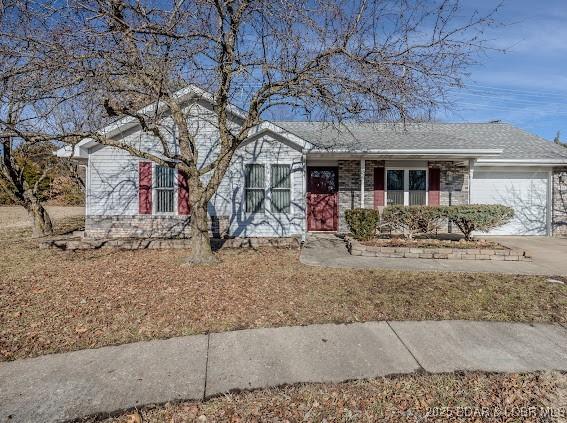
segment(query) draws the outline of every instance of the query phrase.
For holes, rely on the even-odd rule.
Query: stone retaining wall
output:
[[[153,249],[185,249],[190,248],[191,243],[191,239],[187,238],[173,239],[164,239],[152,238],[142,239],[138,238],[106,239],[92,239],[86,238],[76,239],[62,238],[41,241],[39,247],[43,249],[51,248],[68,251],[83,250],[105,249],[128,250]],[[221,239],[212,239],[211,244],[214,249],[225,248],[253,248],[265,247],[288,248],[298,248],[301,244],[299,237],[282,237],[280,238],[243,238]]]
[[[532,261],[531,257],[527,256],[524,250],[515,250],[507,248],[501,249],[472,249],[450,248],[389,247],[373,246],[367,246],[347,236],[347,247],[350,255],[361,256],[391,258],[409,258],[432,259],[471,260],[519,261]]]
[[[190,238],[190,217],[181,215],[133,215],[131,216],[86,216],[85,221],[85,237],[94,239],[117,238]],[[228,234],[229,222],[228,216],[212,216],[210,219],[210,236],[221,238]]]

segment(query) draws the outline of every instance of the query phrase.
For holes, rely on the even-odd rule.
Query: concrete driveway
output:
[[[507,236],[503,237],[486,237],[486,238],[500,243],[514,249],[522,249],[533,258],[533,263],[541,268],[546,270],[546,274],[559,275],[567,275],[567,238],[561,238],[538,236]]]
[[[567,276],[567,239],[563,238],[537,237],[490,237],[490,239],[509,247],[522,249],[534,258],[532,262],[512,262],[481,260],[454,260],[432,259],[386,258],[355,256],[349,254],[342,239],[332,234],[309,234],[300,256],[300,261],[304,264],[317,266],[345,268],[384,269],[418,271],[467,272],[498,273],[555,276]]]

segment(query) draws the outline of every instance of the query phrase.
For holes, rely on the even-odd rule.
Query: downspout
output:
[[[361,159],[360,162],[360,208],[364,208],[365,206],[364,195],[365,197],[365,159]]]
[[[469,159],[469,169],[468,198],[468,204],[471,204],[472,192],[472,184],[474,175],[474,171],[475,159]]]
[[[304,212],[304,216],[302,224],[302,228],[301,243],[305,243],[307,236],[307,206],[308,208],[307,201],[307,173],[306,158],[306,154],[304,151],[302,154],[303,179],[303,190]]]
[[[548,177],[547,196],[546,201],[547,199],[546,216],[546,235],[549,237],[553,236],[553,177],[553,168],[548,173]]]

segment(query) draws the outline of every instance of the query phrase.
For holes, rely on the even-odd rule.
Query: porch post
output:
[[[360,162],[360,208],[364,208],[364,203],[365,183],[365,159],[361,159]]]

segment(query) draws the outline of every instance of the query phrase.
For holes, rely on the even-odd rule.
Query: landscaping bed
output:
[[[434,239],[408,239],[392,238],[388,239],[378,238],[362,241],[358,241],[351,237],[346,237],[347,248],[351,255],[390,258],[409,258],[432,259],[514,261],[532,261],[531,257],[522,250],[511,249],[494,242],[481,240],[457,241]]]

